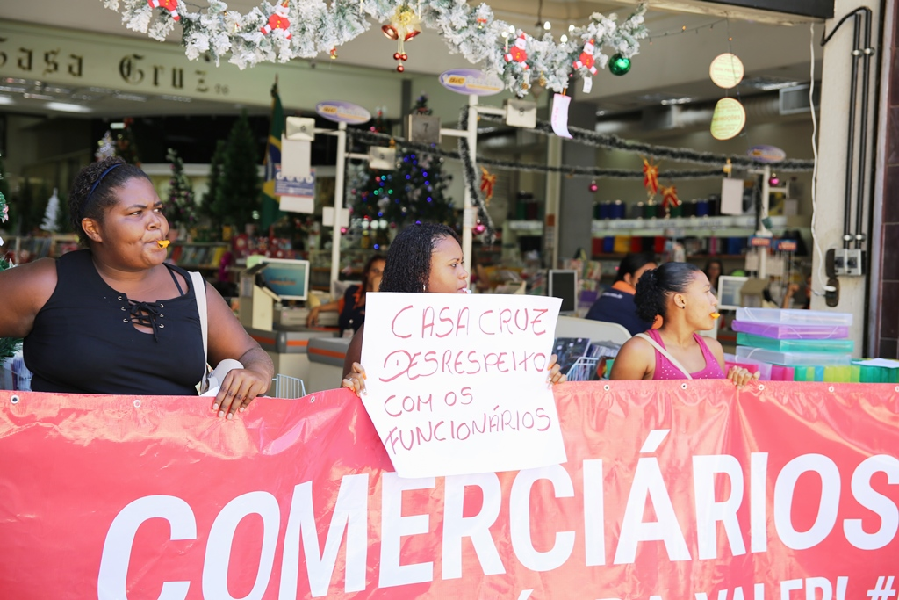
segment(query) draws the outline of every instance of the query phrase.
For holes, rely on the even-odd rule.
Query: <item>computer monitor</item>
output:
[[[578,288],[577,272],[573,270],[550,270],[548,276],[548,296],[560,298],[562,301],[560,309],[560,314],[573,313],[577,311]]]
[[[309,292],[310,262],[304,260],[271,258],[267,257],[249,257],[248,262],[248,267],[253,267],[257,265],[266,265],[259,274],[265,286],[278,295],[281,300],[306,300]]]
[[[717,289],[718,309],[731,310],[735,310],[743,306],[742,302],[741,293],[742,288],[748,279],[747,277],[727,276],[720,276],[718,280]]]

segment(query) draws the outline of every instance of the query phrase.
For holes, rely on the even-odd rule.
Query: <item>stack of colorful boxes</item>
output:
[[[735,363],[760,372],[760,378],[775,380],[856,382],[862,380],[861,368],[852,364],[853,341],[848,339],[853,316],[848,314],[795,309],[740,308],[731,328],[738,332]]]

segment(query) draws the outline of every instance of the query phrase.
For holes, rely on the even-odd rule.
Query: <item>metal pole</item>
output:
[[[772,234],[764,222],[768,217],[768,213],[770,196],[770,186],[769,181],[771,174],[770,166],[764,166],[760,203],[759,218],[759,228],[756,235],[770,237]],[[759,278],[763,279],[767,278],[767,266],[768,248],[764,246],[758,246],[759,258]]]
[[[847,142],[847,149],[844,200],[844,225],[843,246],[845,250],[850,246],[852,222],[851,224],[853,197],[852,193],[853,175],[856,111],[856,106],[858,87],[859,62],[861,54],[859,47],[860,27],[859,17],[856,13],[853,17],[854,29],[852,47],[852,60],[850,90],[849,119]]]
[[[863,220],[864,210],[864,205],[867,177],[866,153],[868,144],[867,139],[868,96],[870,65],[870,60],[873,53],[871,46],[871,11],[867,10],[863,13],[864,23],[864,38],[863,47],[859,49],[863,54],[861,68],[862,83],[861,88],[861,107],[859,130],[859,148],[856,215],[854,240],[856,248],[861,249],[865,240]]]
[[[471,185],[465,185],[463,196],[463,254],[467,268],[471,272],[476,269],[472,253],[472,230],[476,221],[474,215],[475,211],[472,207]],[[470,95],[469,99],[467,137],[471,156],[472,164],[476,163],[477,149],[478,95]]]
[[[559,172],[550,172],[546,173],[545,196],[544,247],[547,240],[552,241],[552,246],[543,250],[549,250],[549,256],[544,255],[544,260],[549,259],[548,267],[553,269],[558,267],[559,225],[561,208],[560,203],[561,176]],[[562,139],[557,136],[550,136],[548,140],[547,155],[547,162],[549,166],[558,167],[562,165]],[[551,215],[552,225],[547,224],[547,219]]]
[[[335,292],[335,283],[338,279],[340,270],[341,244],[341,220],[344,203],[344,182],[346,163],[346,133],[347,125],[344,121],[338,124],[337,139],[337,151],[334,198],[334,223],[332,239],[333,241],[331,267],[331,277],[330,286],[332,297]]]

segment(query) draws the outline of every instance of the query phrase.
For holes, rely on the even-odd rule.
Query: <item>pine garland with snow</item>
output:
[[[264,1],[244,16],[219,0],[209,0],[208,6],[195,12],[182,0],[165,0],[155,9],[145,0],[102,0],[105,7],[119,12],[126,27],[161,41],[180,23],[182,27],[182,43],[189,59],[194,60],[205,54],[217,62],[230,54],[229,61],[243,69],[261,62],[286,62],[296,58],[310,59],[343,45],[369,29],[369,17],[380,23],[393,22],[400,8],[417,8],[403,0],[288,0],[278,5]],[[586,26],[576,27],[568,33],[566,42],[556,41],[550,33],[535,38],[494,17],[493,10],[486,4],[471,6],[462,0],[428,0],[421,4],[421,24],[438,31],[445,40],[451,53],[457,53],[500,78],[508,89],[521,96],[527,93],[529,77],[540,78],[544,87],[560,93],[567,88],[572,72],[589,77],[588,68],[574,66],[588,42],[593,42],[595,66],[605,68],[609,59],[603,48],[628,58],[638,53],[640,40],[649,35],[643,23],[647,5],[640,5],[632,15],[619,24],[616,16],[594,13]],[[519,61],[507,60],[510,45],[519,38],[527,59]]]

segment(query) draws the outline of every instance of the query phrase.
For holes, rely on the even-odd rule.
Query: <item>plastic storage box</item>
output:
[[[832,352],[792,352],[768,350],[743,346],[738,346],[736,352],[737,358],[752,358],[763,362],[781,365],[795,366],[799,365],[814,366],[839,365],[850,365],[852,361],[852,355]]]
[[[855,343],[851,340],[833,340],[829,339],[809,340],[784,340],[743,333],[739,333],[737,337],[737,345],[784,352],[823,352],[852,353]]]
[[[734,331],[781,340],[791,340],[844,339],[849,336],[849,326],[817,325],[785,324],[781,323],[755,322],[750,321],[746,322],[736,320],[731,323],[731,327]]]
[[[776,323],[796,325],[820,325],[843,326],[848,327],[852,325],[852,315],[847,313],[836,313],[798,309],[785,309],[744,307],[737,309],[737,321],[748,322],[755,322]]]

